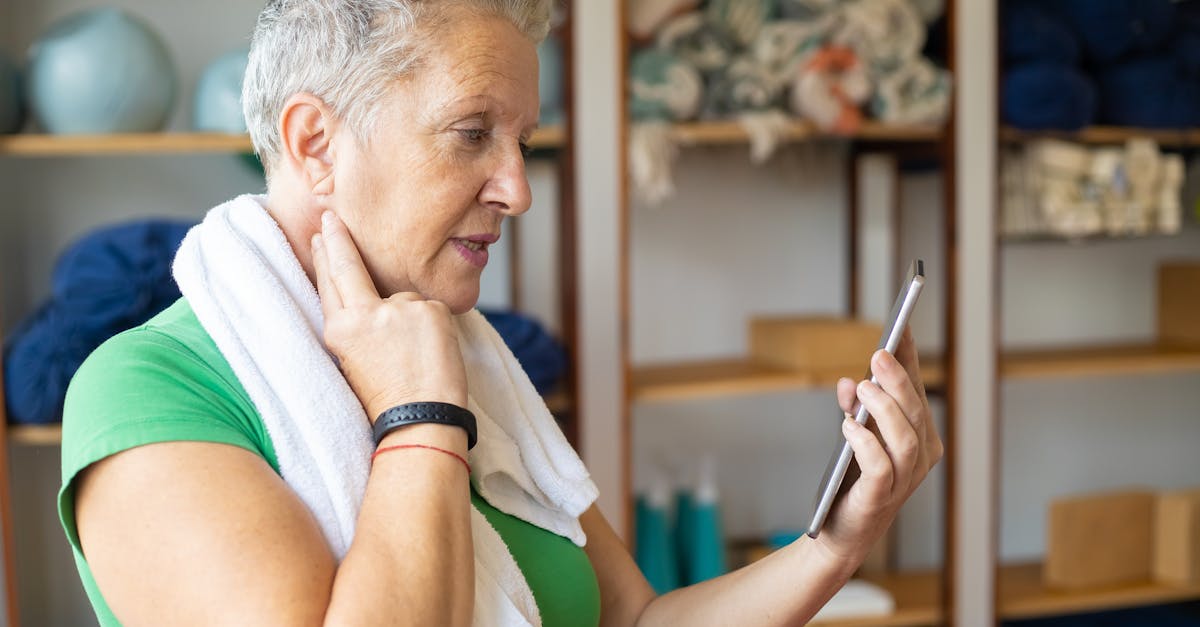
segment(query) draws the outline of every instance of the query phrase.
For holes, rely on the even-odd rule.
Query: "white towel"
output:
[[[264,197],[241,196],[211,210],[202,223],[188,233],[175,259],[174,273],[181,291],[256,405],[275,449],[283,478],[312,511],[339,561],[349,549],[368,477],[373,446],[365,411],[322,344],[323,319],[318,297],[281,230],[263,207]],[[498,509],[584,545],[586,539],[577,518],[597,497],[596,487],[511,352],[479,312],[473,311],[455,317],[467,373],[470,409],[479,421],[479,442],[469,454],[475,490]],[[539,625],[540,618],[530,590],[503,541],[481,513],[473,508],[471,521],[475,551],[475,625]]]

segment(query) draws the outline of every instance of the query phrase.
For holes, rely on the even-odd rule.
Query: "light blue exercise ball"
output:
[[[243,80],[248,62],[249,49],[240,49],[220,56],[207,67],[197,83],[193,111],[193,126],[196,130],[230,133],[246,133],[247,127],[243,112],[241,97]]]
[[[22,82],[19,70],[5,55],[0,54],[0,134],[18,133],[23,123],[23,105],[21,92]]]
[[[159,36],[142,20],[120,9],[100,8],[77,13],[54,24],[31,48],[28,82],[30,107],[43,128],[54,134],[149,132],[163,129],[174,103],[177,81],[168,50]]]
[[[555,36],[549,36],[538,46],[539,72],[540,114],[540,122],[545,125],[561,123],[563,117],[564,101],[563,85],[564,79],[564,63],[562,46]]]

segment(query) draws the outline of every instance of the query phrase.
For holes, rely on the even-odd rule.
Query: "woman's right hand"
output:
[[[439,301],[427,300],[416,292],[402,292],[381,299],[347,227],[332,211],[326,211],[322,217],[322,233],[313,236],[312,248],[318,291],[325,320],[324,339],[327,347],[338,360],[343,373],[373,423],[380,413],[393,406],[411,402],[443,402],[465,407],[467,403],[466,373],[449,307]]]

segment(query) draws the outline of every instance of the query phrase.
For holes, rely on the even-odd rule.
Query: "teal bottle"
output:
[[[701,465],[691,508],[685,525],[690,527],[687,532],[690,536],[686,560],[688,585],[701,582],[725,574],[727,570],[725,551],[725,541],[721,523],[715,472],[715,465],[712,459],[706,459]]]
[[[692,529],[694,516],[693,511],[693,505],[692,488],[681,482],[677,487],[675,505],[675,531],[674,535],[677,563],[678,578],[681,585],[690,585],[691,560],[689,558],[694,536]]]
[[[679,584],[678,567],[669,519],[670,488],[658,478],[649,492],[638,496],[635,508],[635,559],[642,572],[657,593],[664,594],[677,588]]]

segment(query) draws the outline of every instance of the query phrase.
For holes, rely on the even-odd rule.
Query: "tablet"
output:
[[[807,533],[812,539],[817,537],[853,463],[853,450],[839,428],[835,449],[823,475],[814,502],[814,511]],[[894,355],[925,282],[923,261],[917,258],[912,263],[886,320],[877,349],[885,349]],[[854,418],[860,424],[866,424],[869,415],[864,405],[860,406]],[[850,480],[857,477],[857,465]],[[870,381],[876,382],[875,376],[871,376]],[[869,366],[867,375],[871,375]]]

